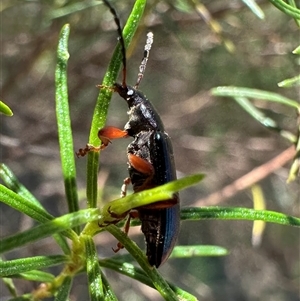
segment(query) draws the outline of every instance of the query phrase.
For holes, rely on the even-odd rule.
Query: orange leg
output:
[[[137,211],[133,211],[129,213],[128,218],[126,221],[124,228],[124,232],[127,236],[128,235],[130,227],[130,222],[132,218],[136,218],[138,217],[138,213]],[[124,248],[124,247],[119,241],[116,248],[112,248],[112,250],[116,253],[120,250]]]
[[[76,155],[79,159],[79,157],[83,157],[89,152],[93,151],[98,152],[102,149],[103,149],[102,145],[101,145],[97,147],[90,144],[86,144],[86,147],[84,148],[80,148],[77,153],[76,151]]]
[[[127,236],[129,231],[130,226],[130,222],[131,218],[130,214],[129,214],[124,227],[124,232]],[[118,241],[117,246],[116,248],[112,248],[112,250],[116,253],[120,250],[124,248],[124,246],[119,242]]]
[[[108,126],[98,131],[98,136],[102,143],[104,149],[110,142],[111,144],[111,140],[116,139],[127,137],[128,135],[127,131],[114,127],[110,126]]]
[[[127,193],[127,188],[130,183],[131,183],[131,180],[128,176],[126,179],[125,177],[123,184],[121,188],[121,197],[125,197]],[[126,235],[128,235],[129,230],[130,226],[131,215],[129,212],[129,214],[124,227],[124,230],[123,230]],[[124,248],[124,247],[119,241],[116,248],[112,248],[112,250],[116,253],[120,250]]]
[[[154,169],[151,163],[150,163],[146,160],[130,153],[128,155],[128,160],[130,165],[139,172],[143,174],[151,176],[152,175],[154,175]]]
[[[154,173],[154,169],[151,163],[144,159],[129,153],[128,156],[128,160],[131,166],[141,173],[149,176],[145,181],[142,186],[138,187],[138,191],[144,191],[142,190],[153,188],[151,184],[151,180],[153,179]],[[165,209],[171,207],[176,204],[178,203],[177,198],[173,198],[171,199],[166,201],[154,203],[149,205],[143,206],[143,208],[156,209]]]
[[[83,148],[79,149],[76,153],[77,157],[82,157],[86,155],[87,153],[91,151],[98,152],[108,146],[112,139],[115,139],[127,137],[128,135],[127,131],[119,129],[115,127],[108,126],[98,131],[98,136],[101,142],[101,146],[94,146],[90,144],[87,144],[85,148]]]

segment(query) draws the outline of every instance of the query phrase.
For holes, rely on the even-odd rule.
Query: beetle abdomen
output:
[[[146,252],[148,259],[150,265],[158,267],[166,261],[170,255],[176,243],[179,231],[180,223],[180,208],[179,203],[171,207],[163,209],[139,209],[139,217],[142,223],[141,229],[145,236],[147,250]]]

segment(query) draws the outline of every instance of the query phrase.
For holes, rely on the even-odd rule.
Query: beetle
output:
[[[127,102],[129,119],[125,125],[123,130],[109,126],[99,130],[98,134],[101,144],[99,147],[88,145],[77,152],[77,156],[83,156],[90,151],[99,151],[103,149],[114,139],[128,137],[132,137],[133,141],[127,147],[128,164],[129,178],[125,179],[121,194],[125,197],[127,186],[131,181],[134,192],[138,192],[165,184],[176,179],[176,172],[171,141],[168,135],[165,131],[163,123],[157,111],[152,104],[138,88],[144,73],[153,41],[153,32],[147,33],[147,40],[142,61],[140,65],[137,82],[134,87],[127,85],[126,80],[126,51],[125,44],[119,19],[115,10],[107,0],[103,0],[110,10],[114,18],[119,36],[119,41],[121,45],[123,69],[122,84],[115,83],[111,89],[116,92]],[[141,222],[141,229],[145,237],[147,251],[146,254],[150,265],[158,267],[167,260],[175,245],[178,236],[180,224],[180,211],[179,196],[176,192],[171,199],[136,208],[135,209]],[[130,217],[129,217],[127,226],[125,226],[125,232],[128,233]],[[122,246],[118,243],[118,248],[113,251],[117,252]]]

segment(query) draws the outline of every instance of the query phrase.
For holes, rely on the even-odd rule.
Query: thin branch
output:
[[[293,159],[296,153],[295,151],[295,147],[291,146],[277,156],[266,163],[254,169],[247,174],[241,177],[229,185],[225,186],[225,187],[218,191],[213,193],[206,197],[198,200],[195,204],[195,206],[209,206],[216,205],[221,203],[227,199],[232,197],[239,192],[248,188],[262,180],[275,171],[283,166],[288,162]]]

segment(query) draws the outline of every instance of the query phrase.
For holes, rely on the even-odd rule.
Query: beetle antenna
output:
[[[114,17],[114,20],[117,26],[117,31],[119,35],[119,38],[118,38],[120,42],[122,55],[123,67],[122,74],[123,72],[122,87],[126,87],[127,86],[126,81],[126,50],[125,43],[120,22],[120,18],[118,16],[116,11],[107,0],[103,0],[104,4],[109,8],[111,13]]]
[[[147,34],[147,38],[146,43],[144,49],[144,53],[143,58],[139,67],[139,72],[138,76],[137,81],[134,87],[136,89],[138,89],[140,83],[144,75],[144,74],[149,56],[150,51],[153,43],[153,34],[154,33],[150,32]]]

